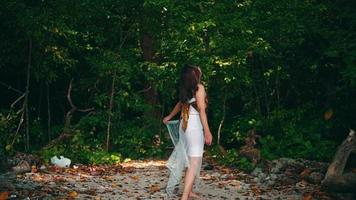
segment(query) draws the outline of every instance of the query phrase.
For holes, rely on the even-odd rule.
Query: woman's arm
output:
[[[196,99],[199,112],[200,116],[200,119],[204,130],[205,142],[207,145],[211,145],[212,141],[212,135],[209,127],[207,118],[206,109],[207,106],[205,101],[206,93],[203,85],[199,84],[198,87],[198,89],[196,93]]]
[[[181,102],[178,102],[175,106],[173,110],[172,110],[170,114],[163,118],[163,123],[166,124],[167,124],[169,120],[175,116],[181,109],[182,105]]]

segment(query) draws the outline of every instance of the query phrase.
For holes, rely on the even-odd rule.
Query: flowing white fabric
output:
[[[168,131],[175,147],[174,150],[168,160],[166,165],[170,172],[168,181],[166,189],[168,196],[172,196],[175,192],[179,185],[183,175],[185,168],[187,167],[195,171],[195,176],[194,189],[195,191],[199,190],[200,178],[200,171],[202,160],[202,156],[189,156],[188,152],[189,148],[187,139],[184,134],[188,134],[182,130],[180,120],[170,121],[167,125]]]

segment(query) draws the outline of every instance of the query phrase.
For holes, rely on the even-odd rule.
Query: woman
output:
[[[176,166],[180,163],[184,163],[184,157],[187,157],[187,163],[180,165],[184,167],[187,166],[188,168],[185,175],[184,188],[181,199],[185,200],[191,197],[199,197],[192,191],[193,187],[193,184],[199,176],[204,146],[204,140],[207,145],[211,145],[212,141],[212,135],[209,128],[206,111],[207,104],[206,101],[206,93],[204,87],[200,82],[202,73],[199,67],[189,65],[185,65],[182,70],[180,76],[180,82],[179,101],[169,115],[163,119],[163,123],[167,124],[178,112],[182,111],[179,129],[179,134],[180,138],[178,143],[175,147],[175,149],[168,161],[168,167],[175,176],[175,184],[180,180],[179,173],[173,171],[182,170],[182,167],[169,167],[169,162]],[[167,188],[171,184],[167,183]],[[180,154],[184,156],[176,156]],[[172,177],[171,176],[169,182],[170,182]]]

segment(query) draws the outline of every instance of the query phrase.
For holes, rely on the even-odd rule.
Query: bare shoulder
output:
[[[204,86],[200,83],[198,85],[198,91],[197,92],[201,91],[199,92],[205,92],[205,90]]]
[[[198,84],[198,89],[196,93],[196,94],[197,97],[201,96],[205,96],[205,89],[203,85],[202,84]]]

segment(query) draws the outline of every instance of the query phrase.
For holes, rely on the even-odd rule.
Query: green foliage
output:
[[[136,158],[166,155],[168,142],[159,118],[171,111],[177,100],[177,84],[180,67],[186,63],[199,64],[203,72],[203,81],[209,95],[209,124],[216,140],[219,126],[222,125],[220,143],[231,151],[243,145],[245,136],[250,129],[255,128],[262,137],[259,144],[264,157],[270,159],[283,156],[328,160],[348,130],[356,126],[353,114],[356,110],[354,98],[356,94],[356,72],[355,68],[356,36],[354,29],[356,22],[356,7],[354,1],[298,1],[272,0],[256,1],[247,0],[237,1],[170,1],[164,0],[134,1],[124,0],[86,1],[76,4],[69,0],[49,1],[18,1],[10,0],[0,2],[0,81],[0,108],[0,152],[24,151],[25,135],[25,122],[21,125],[15,137],[20,118],[23,99],[11,106],[23,93],[26,87],[27,66],[30,66],[29,121],[31,151],[36,151],[61,134],[67,112],[72,108],[66,98],[69,82],[73,81],[71,97],[73,103],[78,109],[93,108],[90,113],[77,111],[73,113],[70,128],[74,134],[69,143],[60,144],[43,152],[45,158],[60,153],[72,156],[77,162],[111,162],[111,152],[118,152],[124,157]],[[112,119],[109,152],[104,154],[109,115]],[[225,158],[227,163],[238,163],[244,168],[249,168],[244,160],[235,159],[232,152],[231,158]],[[334,111],[328,120],[321,118],[326,110]],[[113,92],[112,111],[110,107],[111,92]],[[158,145],[153,141],[158,138],[162,139]]]
[[[164,149],[168,143],[163,136],[155,132],[156,129],[152,129],[145,127],[142,123],[144,122],[133,122],[127,121],[120,124],[126,128],[121,128],[115,131],[113,136],[114,138],[113,144],[113,148],[122,153],[125,158],[137,159],[145,157],[161,157],[167,154]],[[155,144],[154,140],[156,137],[160,137],[162,141],[161,140],[160,144]]]
[[[83,136],[83,134],[79,131],[75,131],[72,138],[68,141],[64,141],[49,148],[41,150],[39,153],[45,162],[49,162],[51,157],[56,156],[63,156],[71,159],[72,163],[93,164],[111,164],[119,162],[123,160],[122,154],[113,152],[111,153],[104,151],[100,144],[92,142]]]
[[[245,139],[249,130],[255,128],[259,130],[264,127],[263,126],[263,119],[258,113],[250,112],[252,113],[247,113],[243,116],[238,116],[238,118],[230,124],[229,129],[222,134],[224,134],[223,139],[224,142],[227,146],[232,145],[236,145],[241,146],[245,144]]]
[[[230,149],[226,151],[226,154],[223,154],[218,146],[214,146],[209,150],[208,154],[212,157],[216,159],[218,163],[226,166],[238,168],[240,170],[242,170],[246,172],[252,172],[255,167],[247,158],[239,156],[237,150],[233,149]]]
[[[112,164],[117,163],[123,161],[122,159],[122,155],[119,153],[108,153],[104,151],[100,151],[102,152],[94,152],[92,156],[89,157],[89,161],[90,163],[101,164]]]
[[[237,169],[240,169],[247,172],[252,172],[254,170],[255,166],[246,158],[243,157],[239,159],[235,165],[239,168]]]
[[[18,124],[17,124],[20,119],[21,116],[20,116],[12,110],[10,110],[7,112],[0,113],[0,134],[1,132],[0,141],[0,147],[1,151],[0,152],[4,155],[8,155],[12,153],[17,144],[21,143],[21,136],[19,132],[16,135]]]
[[[279,157],[302,158],[327,161],[330,160],[335,152],[336,147],[335,142],[327,140],[319,141],[312,141],[304,139],[302,135],[291,135],[287,134],[281,138],[277,139],[274,137],[269,135],[261,139],[261,147],[262,145],[261,153],[263,158],[268,159],[275,159]]]
[[[51,148],[42,150],[39,154],[45,163],[50,163],[50,158],[54,156],[63,156],[68,157],[67,154],[66,150],[66,146],[64,145],[56,145],[52,147]],[[70,157],[69,157],[70,159],[74,159]]]
[[[329,124],[317,114],[308,106],[292,110],[282,110],[272,113],[270,118],[266,120],[267,134],[269,134],[260,139],[262,157],[269,159],[273,159],[279,157],[304,158],[316,160],[323,160],[325,161],[330,160],[335,152],[336,144],[334,141],[328,140],[321,138],[323,132],[327,130]]]

